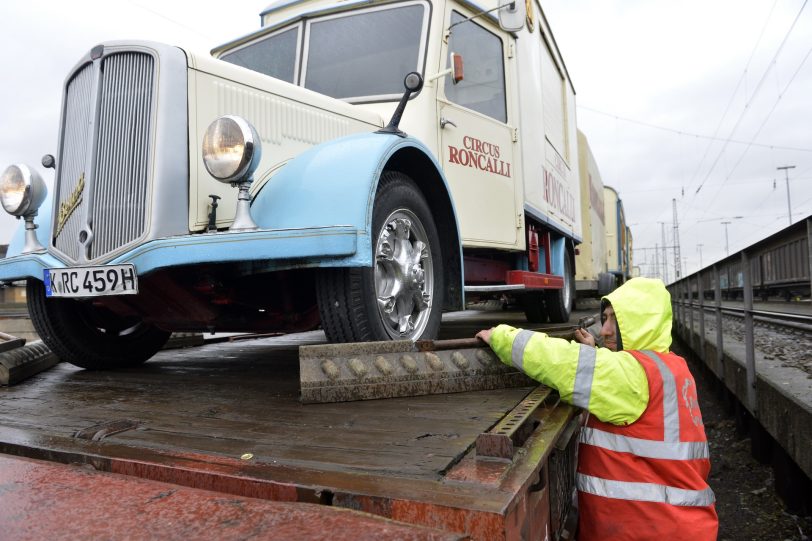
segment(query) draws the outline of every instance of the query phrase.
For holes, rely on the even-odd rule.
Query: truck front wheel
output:
[[[373,208],[372,233],[373,266],[368,268],[329,268],[320,270],[317,280],[317,293],[322,325],[329,340],[335,342],[430,339],[436,337],[440,322],[443,303],[443,264],[438,233],[427,202],[413,181],[407,176],[399,172],[387,171],[381,176]]]
[[[44,343],[61,359],[77,366],[89,369],[112,369],[136,366],[151,358],[167,341],[171,333],[143,322],[140,318],[122,317],[88,302],[69,299],[50,299],[46,297],[44,285],[41,281],[29,278],[27,284],[27,303],[33,326]]]

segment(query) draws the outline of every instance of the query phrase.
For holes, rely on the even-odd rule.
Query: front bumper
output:
[[[309,267],[345,267],[370,265],[370,257],[359,256],[359,244],[369,246],[367,235],[350,226],[329,226],[325,227],[208,233],[164,238],[145,243],[111,260],[108,264],[133,264],[136,268],[138,275],[142,276],[156,270],[174,266],[252,261],[262,261],[264,270],[280,270]],[[0,260],[0,284],[33,277],[42,280],[44,269],[69,267],[64,262],[49,253],[37,254],[24,254]]]

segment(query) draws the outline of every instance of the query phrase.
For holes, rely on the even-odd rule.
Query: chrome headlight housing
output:
[[[21,216],[34,215],[43,202],[47,194],[46,185],[38,173],[24,164],[15,164],[6,168],[0,179],[0,200],[5,211],[14,216]]]
[[[205,133],[202,148],[202,155],[205,167],[209,174],[219,181],[227,183],[250,180],[250,176],[259,164],[261,156],[261,142],[256,130],[249,122],[239,116],[227,115],[214,120]]]

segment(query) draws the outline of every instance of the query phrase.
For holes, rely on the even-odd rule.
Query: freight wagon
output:
[[[747,249],[754,295],[765,301],[776,296],[788,301],[796,297],[810,295],[810,234],[806,219],[798,222],[756,243]],[[735,254],[718,262],[720,288],[723,300],[735,300],[743,297],[744,279],[740,254]],[[715,281],[712,273],[703,273],[702,278],[702,287],[704,298],[714,299]],[[696,285],[693,290],[696,297]]]

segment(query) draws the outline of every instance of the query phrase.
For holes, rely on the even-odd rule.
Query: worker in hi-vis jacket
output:
[[[710,470],[709,451],[698,402],[695,382],[684,360],[670,351],[672,313],[669,293],[660,280],[634,278],[603,298],[601,304],[601,332],[605,347],[595,347],[595,338],[580,329],[575,333],[578,342],[549,337],[543,333],[517,329],[503,324],[476,335],[489,344],[503,362],[519,369],[534,379],[557,390],[564,401],[588,410],[589,416],[579,435],[578,470],[576,476],[579,506],[578,540],[642,539],[703,541],[716,539],[718,526],[714,494],[706,481]]]

